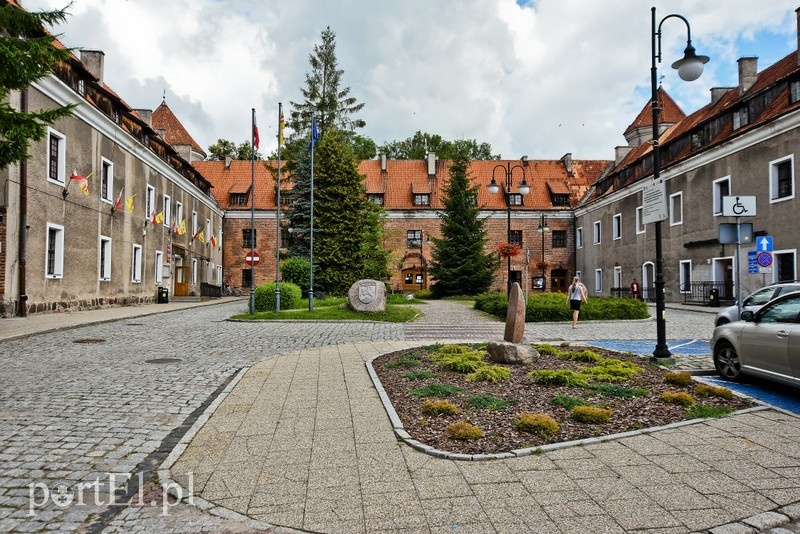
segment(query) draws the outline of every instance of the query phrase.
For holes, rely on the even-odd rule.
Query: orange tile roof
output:
[[[684,119],[686,115],[668,93],[660,86],[657,91],[657,96],[661,109],[659,120],[662,123],[674,124]],[[652,128],[653,123],[652,118],[652,101],[650,99],[636,118],[628,127],[624,133],[626,135],[633,130],[639,128],[648,127]]]
[[[255,165],[251,167],[251,160],[233,160],[226,169],[226,161],[201,161],[193,162],[193,166],[210,182],[214,185],[212,192],[219,203],[224,209],[232,211],[251,210],[250,194],[245,205],[230,206],[230,194],[235,193],[248,193],[253,182],[255,186],[255,209],[274,209],[276,202],[276,161],[256,161]],[[289,177],[284,169],[281,174],[282,183],[281,188],[282,192],[290,188]]]
[[[162,129],[165,131],[165,139],[171,146],[180,145],[189,145],[195,150],[205,155],[206,153],[187,131],[168,106],[164,99],[161,104],[152,112],[152,127],[157,130]]]

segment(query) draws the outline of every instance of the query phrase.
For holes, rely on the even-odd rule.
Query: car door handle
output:
[[[783,330],[776,332],[776,337],[781,338],[785,338],[789,336],[789,332]]]

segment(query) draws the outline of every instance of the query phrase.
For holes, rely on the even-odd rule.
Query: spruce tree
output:
[[[10,3],[5,3],[0,8],[0,95],[0,170],[26,158],[30,143],[44,139],[47,133],[47,125],[71,114],[74,106],[70,105],[32,111],[19,110],[10,103],[9,95],[13,91],[25,91],[31,83],[53,72],[60,62],[70,60],[70,50],[54,46],[55,37],[45,32],[43,24],[50,25],[65,21],[66,10],[43,12],[27,12]]]
[[[499,261],[494,252],[486,253],[487,234],[484,221],[478,218],[479,208],[473,200],[477,197],[479,186],[472,186],[467,173],[469,159],[462,153],[457,156],[449,170],[450,179],[443,191],[444,210],[440,212],[442,237],[433,239],[432,261],[428,272],[437,280],[431,288],[434,297],[440,297],[458,295],[474,295],[485,292],[492,284]]]

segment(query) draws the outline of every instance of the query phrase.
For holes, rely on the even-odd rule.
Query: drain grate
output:
[[[177,358],[158,358],[154,359],[150,359],[145,361],[145,363],[156,364],[163,364],[176,363],[182,361],[181,359]]]
[[[105,339],[91,338],[83,338],[81,339],[77,339],[73,341],[74,343],[89,344],[103,343],[107,341]]]

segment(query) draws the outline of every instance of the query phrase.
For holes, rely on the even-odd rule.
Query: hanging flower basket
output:
[[[545,270],[550,266],[549,262],[540,260],[536,262],[536,268],[540,270]]]
[[[516,244],[510,243],[504,243],[499,246],[499,252],[500,256],[505,257],[509,257],[516,256],[520,254],[522,250],[520,246]]]

